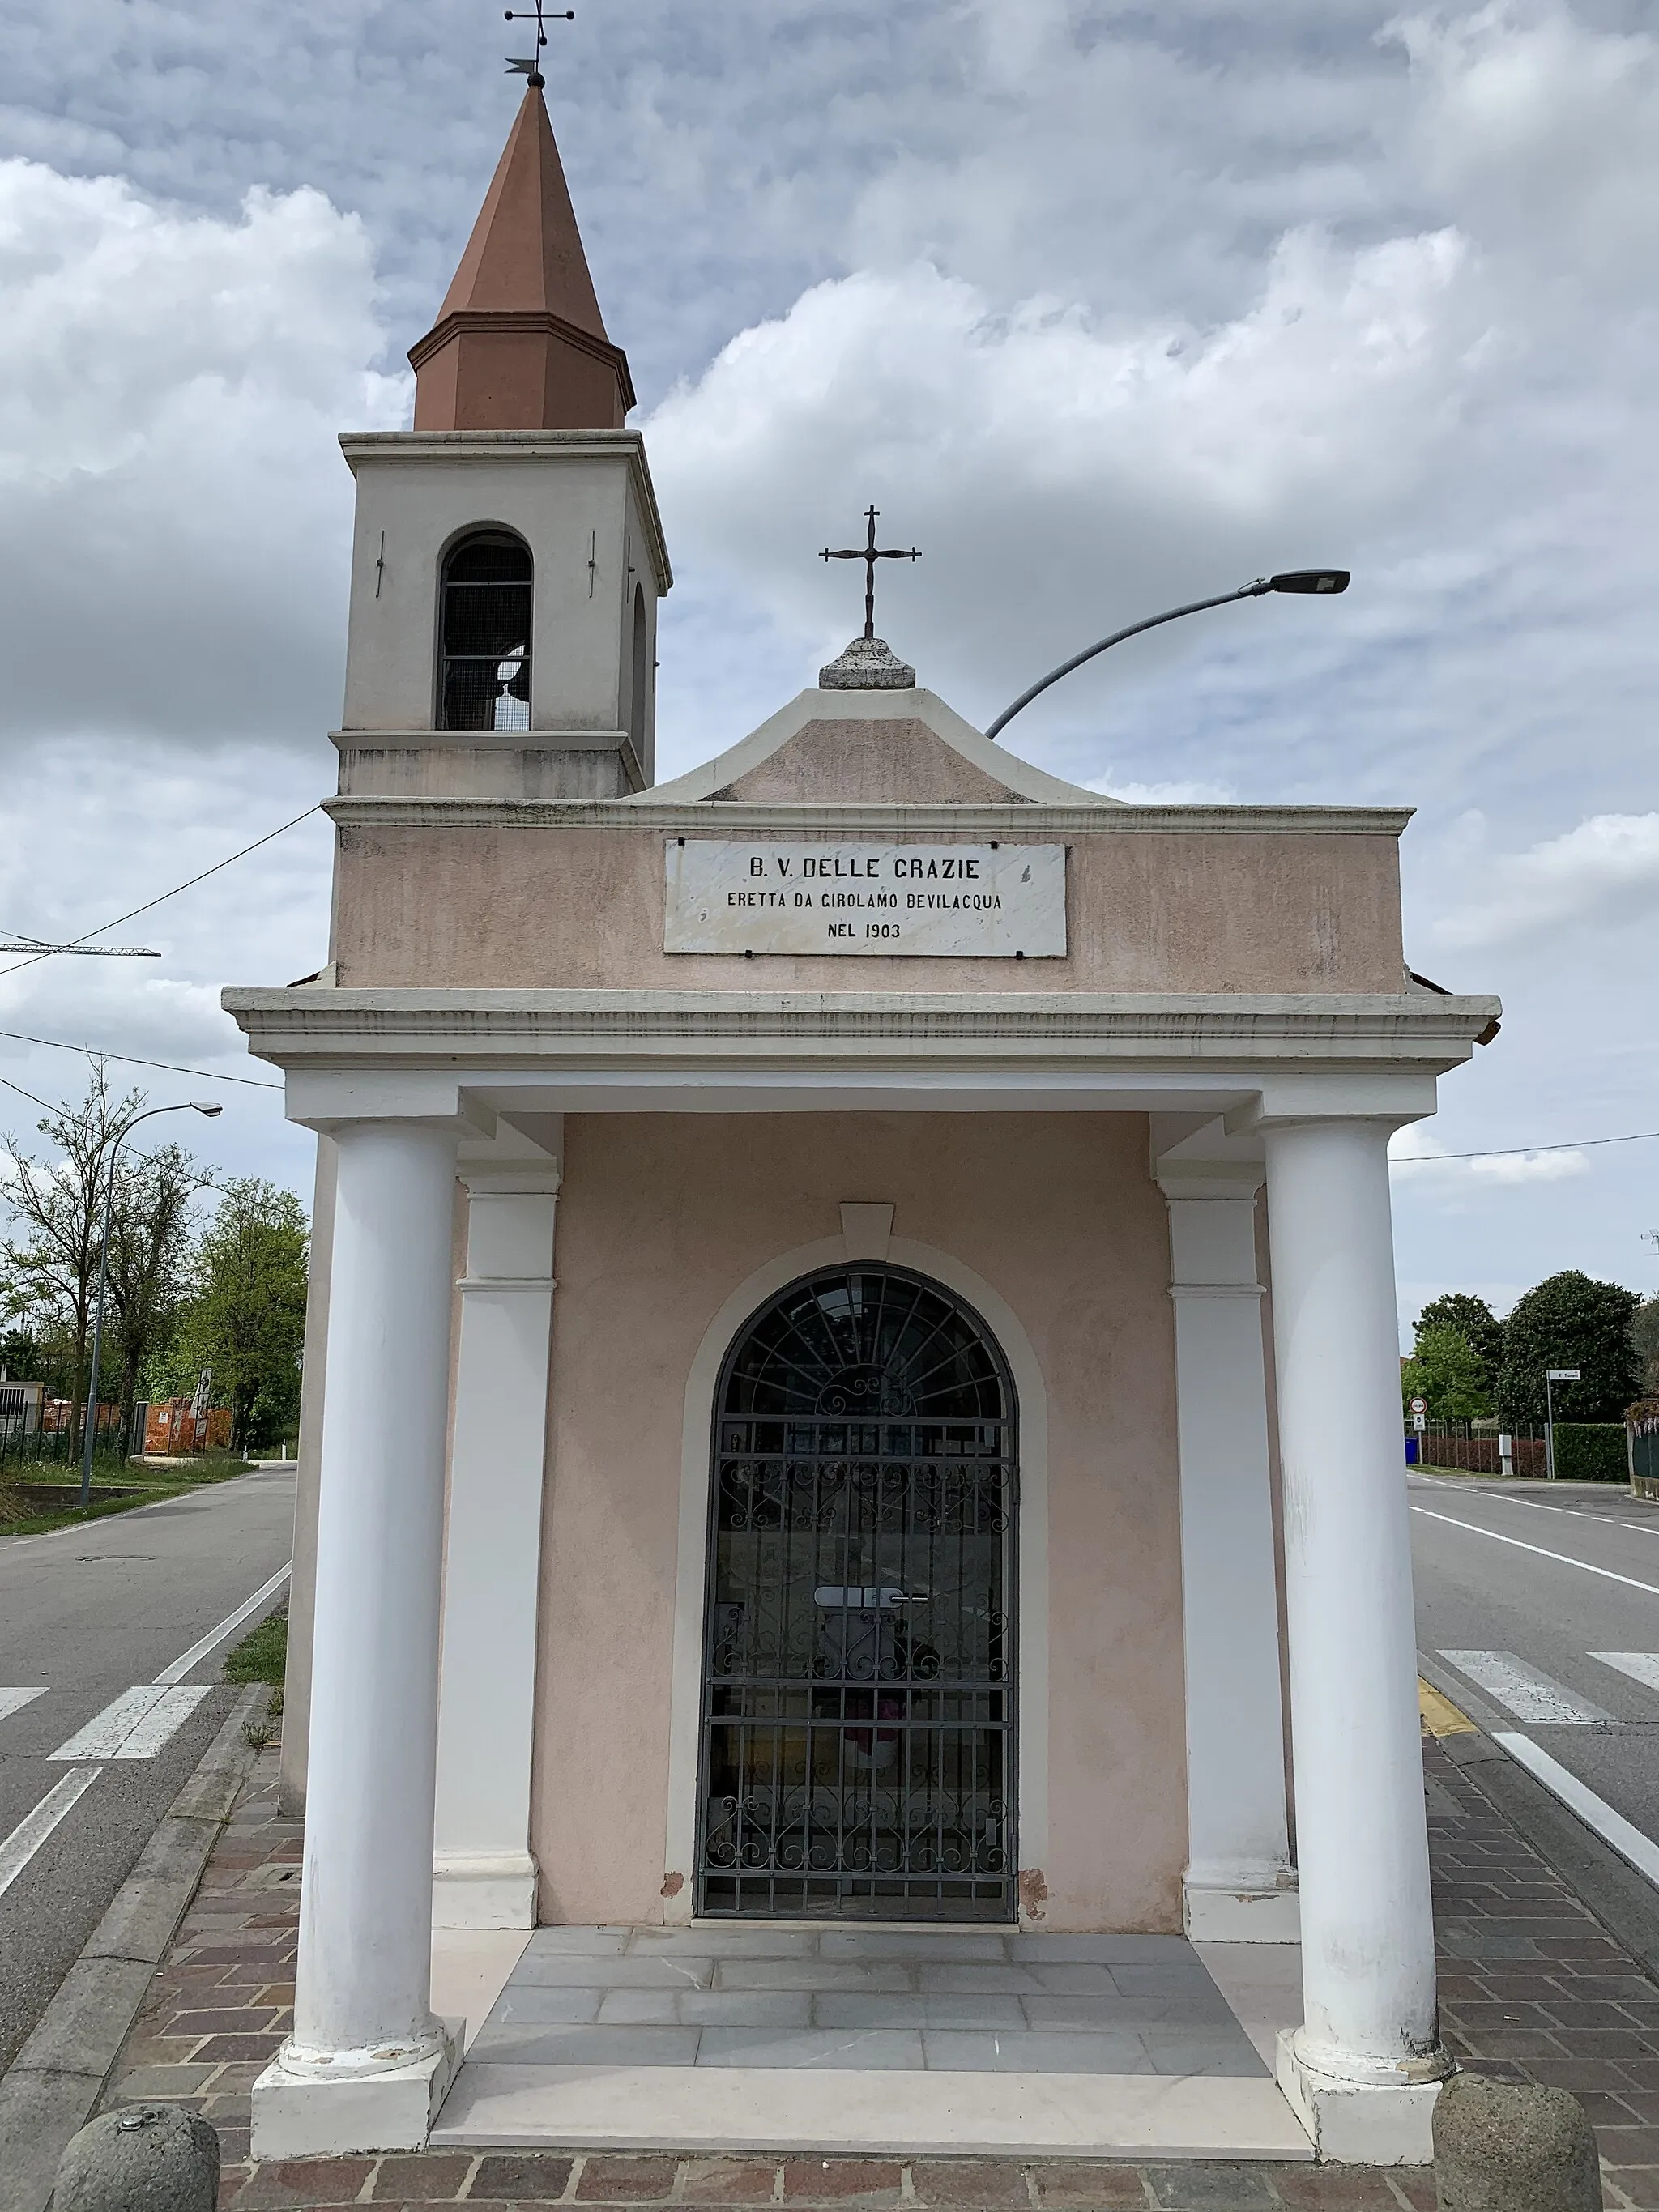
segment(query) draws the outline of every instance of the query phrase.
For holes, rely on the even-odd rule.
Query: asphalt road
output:
[[[1419,1650],[1430,1677],[1481,1725],[1519,1736],[1576,1778],[1656,1845],[1650,1878],[1659,1871],[1659,1508],[1611,1485],[1480,1482],[1415,1475],[1408,1477]]]
[[[283,1594],[273,1589],[252,1615],[181,1670],[177,1662],[288,1565],[290,1557],[295,1479],[292,1466],[279,1466],[82,1528],[0,1541],[0,2071],[9,2064],[226,1715],[235,1693],[219,1681],[225,1653]],[[67,1808],[31,1852],[34,1835],[66,1802]]]

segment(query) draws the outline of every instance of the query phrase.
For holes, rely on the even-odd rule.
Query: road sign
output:
[[[1417,1433],[1421,1434],[1426,1431],[1426,1415],[1422,1413],[1414,1413],[1413,1417],[1413,1427]]]
[[[1419,1397],[1413,1397],[1410,1401],[1409,1409],[1414,1416],[1425,1415],[1428,1410],[1425,1399]]]
[[[1549,1382],[1576,1382],[1581,1379],[1581,1370],[1577,1369],[1556,1369],[1547,1370],[1547,1377]]]

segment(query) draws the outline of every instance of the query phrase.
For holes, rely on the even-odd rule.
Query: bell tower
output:
[[[641,434],[624,426],[635,398],[626,357],[605,329],[538,76],[532,76],[479,216],[434,327],[410,350],[417,385],[412,430],[345,434],[340,443],[357,483],[340,790],[362,795],[611,799],[653,781],[656,607],[672,581]]]

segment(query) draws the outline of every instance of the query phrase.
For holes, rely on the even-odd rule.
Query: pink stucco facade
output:
[[[896,1235],[951,1255],[994,1289],[1018,1316],[1040,1369],[1048,1414],[1048,1587],[1043,1620],[1027,1604],[1022,1642],[1046,1634],[1048,1645],[1048,1844],[1040,1876],[1049,1928],[1178,1929],[1186,1838],[1177,1477],[1166,1209],[1148,1171],[1146,1119],[1140,1115],[569,1115],[567,1119],[551,1382],[532,1848],[541,1869],[541,1917],[559,1923],[659,1919],[669,1864],[666,1826],[673,1626],[686,1380],[709,1322],[734,1291],[777,1256],[835,1235],[842,1200],[890,1201]]]

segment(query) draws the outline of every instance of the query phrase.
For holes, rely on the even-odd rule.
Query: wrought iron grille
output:
[[[530,644],[533,590],[532,557],[521,541],[502,532],[469,536],[452,550],[443,570],[441,692],[441,727],[453,730],[527,730],[530,726]]]
[[[979,1317],[939,1285],[896,1267],[828,1269],[791,1285],[748,1323],[729,1355],[716,1399],[704,1661],[703,1735],[696,1910],[705,1914],[1012,1921],[1017,1873],[1013,1574],[1017,1486],[1017,1412],[1011,1376]]]

